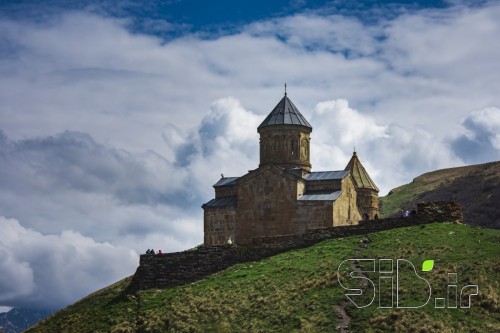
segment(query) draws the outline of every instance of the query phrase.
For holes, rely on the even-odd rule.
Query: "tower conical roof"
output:
[[[354,185],[358,188],[369,189],[374,190],[378,192],[379,190],[361,163],[358,157],[356,152],[354,151],[351,159],[344,170],[350,170],[352,176],[354,181]]]
[[[312,129],[312,127],[288,97],[285,92],[285,95],[265,119],[258,127],[258,129],[266,126],[279,125],[297,125],[306,127]]]

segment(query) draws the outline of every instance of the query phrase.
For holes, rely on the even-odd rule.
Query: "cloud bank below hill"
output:
[[[138,257],[136,253],[126,248],[105,243],[99,243],[72,231],[64,231],[57,235],[44,235],[31,229],[23,228],[17,220],[0,217],[0,226],[2,233],[0,240],[0,269],[2,273],[0,277],[0,302],[13,307],[32,308],[59,308],[98,289],[104,287],[133,272],[138,263]]]

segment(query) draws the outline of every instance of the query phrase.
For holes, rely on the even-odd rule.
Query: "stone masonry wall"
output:
[[[204,209],[204,244],[219,245],[223,245],[227,243],[230,236],[233,241],[235,238],[236,207],[228,206],[230,207],[212,207]]]
[[[245,175],[240,181],[238,189],[237,225],[236,229],[235,242],[238,244],[250,244],[254,237],[269,235],[295,234],[305,231],[297,228],[302,227],[292,223],[295,216],[295,210],[297,199],[297,187],[301,180],[296,179],[297,177],[288,173],[282,169],[269,165],[261,168],[252,174]]]
[[[255,238],[251,245],[241,246],[215,246],[211,247],[201,246],[195,249],[182,252],[157,255],[141,255],[140,264],[129,286],[125,292],[132,293],[141,290],[156,288],[166,288],[196,281],[228,268],[234,264],[260,260],[276,254],[295,249],[307,247],[326,239],[344,237],[369,233],[396,228],[435,222],[456,222],[463,223],[463,215],[459,204],[451,202],[426,202],[418,205],[418,212],[416,216],[404,218],[392,218],[376,220],[360,221],[358,225],[339,226],[309,230],[302,234]]]
[[[350,225],[356,224],[363,218],[360,214],[359,209],[357,203],[357,193],[354,185],[352,181],[351,177],[346,177],[343,181],[344,187],[338,199],[333,203],[334,207],[333,212],[333,226]]]

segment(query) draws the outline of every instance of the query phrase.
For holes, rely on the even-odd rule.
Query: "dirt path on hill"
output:
[[[352,306],[350,299],[345,299],[339,303],[334,306],[334,310],[337,316],[338,321],[337,328],[340,333],[349,333],[349,326],[351,321],[351,317],[347,314],[346,310],[348,306]],[[369,240],[367,237],[363,237],[355,251],[354,259],[359,258],[361,252],[368,246]],[[364,276],[359,266],[351,262],[350,265],[352,271],[358,273],[356,274]],[[368,285],[368,281],[362,278],[359,288],[365,291]]]

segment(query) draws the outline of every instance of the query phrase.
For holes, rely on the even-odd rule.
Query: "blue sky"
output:
[[[139,254],[152,247],[166,251],[184,250],[203,242],[202,204],[212,198],[212,186],[222,174],[237,177],[258,166],[258,136],[255,129],[281,98],[285,81],[288,85],[288,95],[313,127],[311,153],[313,171],[344,169],[355,145],[358,155],[384,194],[422,173],[440,168],[500,160],[500,86],[499,3],[495,1],[252,1],[163,1],[69,2],[55,1],[4,1],[0,3],[0,223],[0,307],[60,307],[135,271]]]
[[[49,15],[56,15],[62,11],[73,10],[85,10],[104,15],[132,18],[136,22],[144,22],[152,20],[163,20],[170,23],[188,25],[191,31],[212,30],[214,26],[221,26],[224,30],[228,27],[238,27],[255,21],[287,16],[299,13],[318,13],[324,15],[337,14],[355,17],[371,23],[382,18],[393,17],[398,14],[406,11],[430,8],[444,8],[452,6],[454,1],[415,1],[411,0],[389,1],[376,1],[372,0],[360,1],[324,1],[278,0],[272,1],[256,0],[251,2],[242,0],[210,2],[199,0],[178,1],[180,0],[160,1],[109,1],[105,2],[88,0],[68,2],[68,1],[49,0],[44,2],[26,1],[3,1],[1,5],[2,11],[8,17],[22,18],[27,16],[34,17],[45,17]],[[469,1],[470,5],[484,3],[484,1]],[[369,18],[367,14],[373,14]]]

